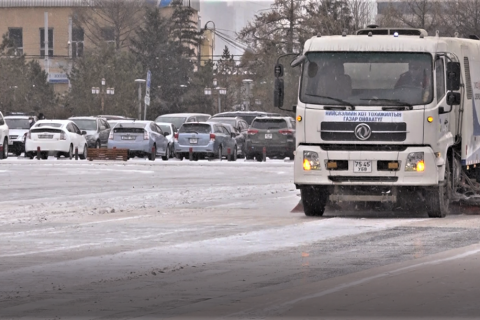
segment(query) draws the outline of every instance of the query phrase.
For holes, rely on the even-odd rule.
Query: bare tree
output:
[[[391,1],[389,7],[381,14],[382,18],[378,21],[383,25],[387,25],[387,21],[389,26],[402,27],[421,28],[433,35],[436,30],[446,31],[444,22],[445,6],[446,8],[445,2],[441,1],[423,0],[407,0],[405,1]]]
[[[75,25],[84,28],[86,37],[98,47],[106,41],[114,43],[116,50],[129,46],[129,39],[142,21],[141,17],[143,16],[145,3],[144,1],[132,0],[84,0],[85,6],[76,8],[73,16]]]
[[[457,31],[460,35],[465,37],[471,35],[475,35],[480,36],[480,0],[461,0],[457,1],[449,1],[447,4],[447,9],[450,14],[445,16],[445,23],[449,26],[451,30]]]
[[[356,30],[364,28],[369,24],[373,23],[375,20],[375,16],[376,12],[375,8],[376,6],[376,2],[369,0],[346,0],[347,5],[349,8],[352,18],[352,27]]]

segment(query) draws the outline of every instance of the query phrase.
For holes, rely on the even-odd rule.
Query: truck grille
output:
[[[392,123],[370,122],[361,123],[359,122],[321,122],[321,138],[325,141],[385,141],[390,142],[397,141],[403,141],[406,139],[407,131],[406,123]],[[369,129],[370,133],[367,138],[364,130],[357,130],[360,125],[364,126],[366,125]],[[362,134],[364,138],[362,140]]]

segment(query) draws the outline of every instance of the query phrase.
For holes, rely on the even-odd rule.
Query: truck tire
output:
[[[325,208],[328,198],[328,193],[326,188],[318,187],[306,187],[301,189],[301,198],[304,209],[305,216],[322,216],[325,210]]]
[[[449,212],[449,208],[451,193],[451,175],[449,161],[446,161],[445,174],[444,181],[440,182],[438,186],[433,187],[426,189],[425,195],[425,199],[427,206],[427,213],[430,218],[444,218]]]

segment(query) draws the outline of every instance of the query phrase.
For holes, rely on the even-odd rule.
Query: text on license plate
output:
[[[354,172],[361,173],[368,173],[372,172],[372,162],[370,161],[354,161]]]
[[[124,140],[134,140],[137,138],[134,136],[121,136],[121,139]]]
[[[272,134],[265,134],[265,139],[272,139]]]
[[[52,139],[53,137],[53,135],[49,135],[41,134],[43,135],[38,135],[38,138],[41,139]]]
[[[198,140],[197,138],[190,138],[189,141],[191,144],[197,144]]]

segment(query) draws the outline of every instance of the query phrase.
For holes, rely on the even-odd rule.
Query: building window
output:
[[[81,57],[83,56],[84,42],[84,30],[81,28],[73,28],[72,31],[72,58]]]
[[[13,43],[15,47],[16,53],[16,55],[22,55],[23,53],[23,33],[22,28],[9,28],[8,31],[9,41],[10,39]]]
[[[108,42],[106,43],[114,44],[115,42],[115,35],[114,28],[110,27],[106,27],[101,29],[101,35],[104,41]]]
[[[49,28],[48,31],[48,56],[52,57],[53,55],[53,28]],[[40,28],[40,56],[44,57],[45,55],[45,45],[44,28]]]

